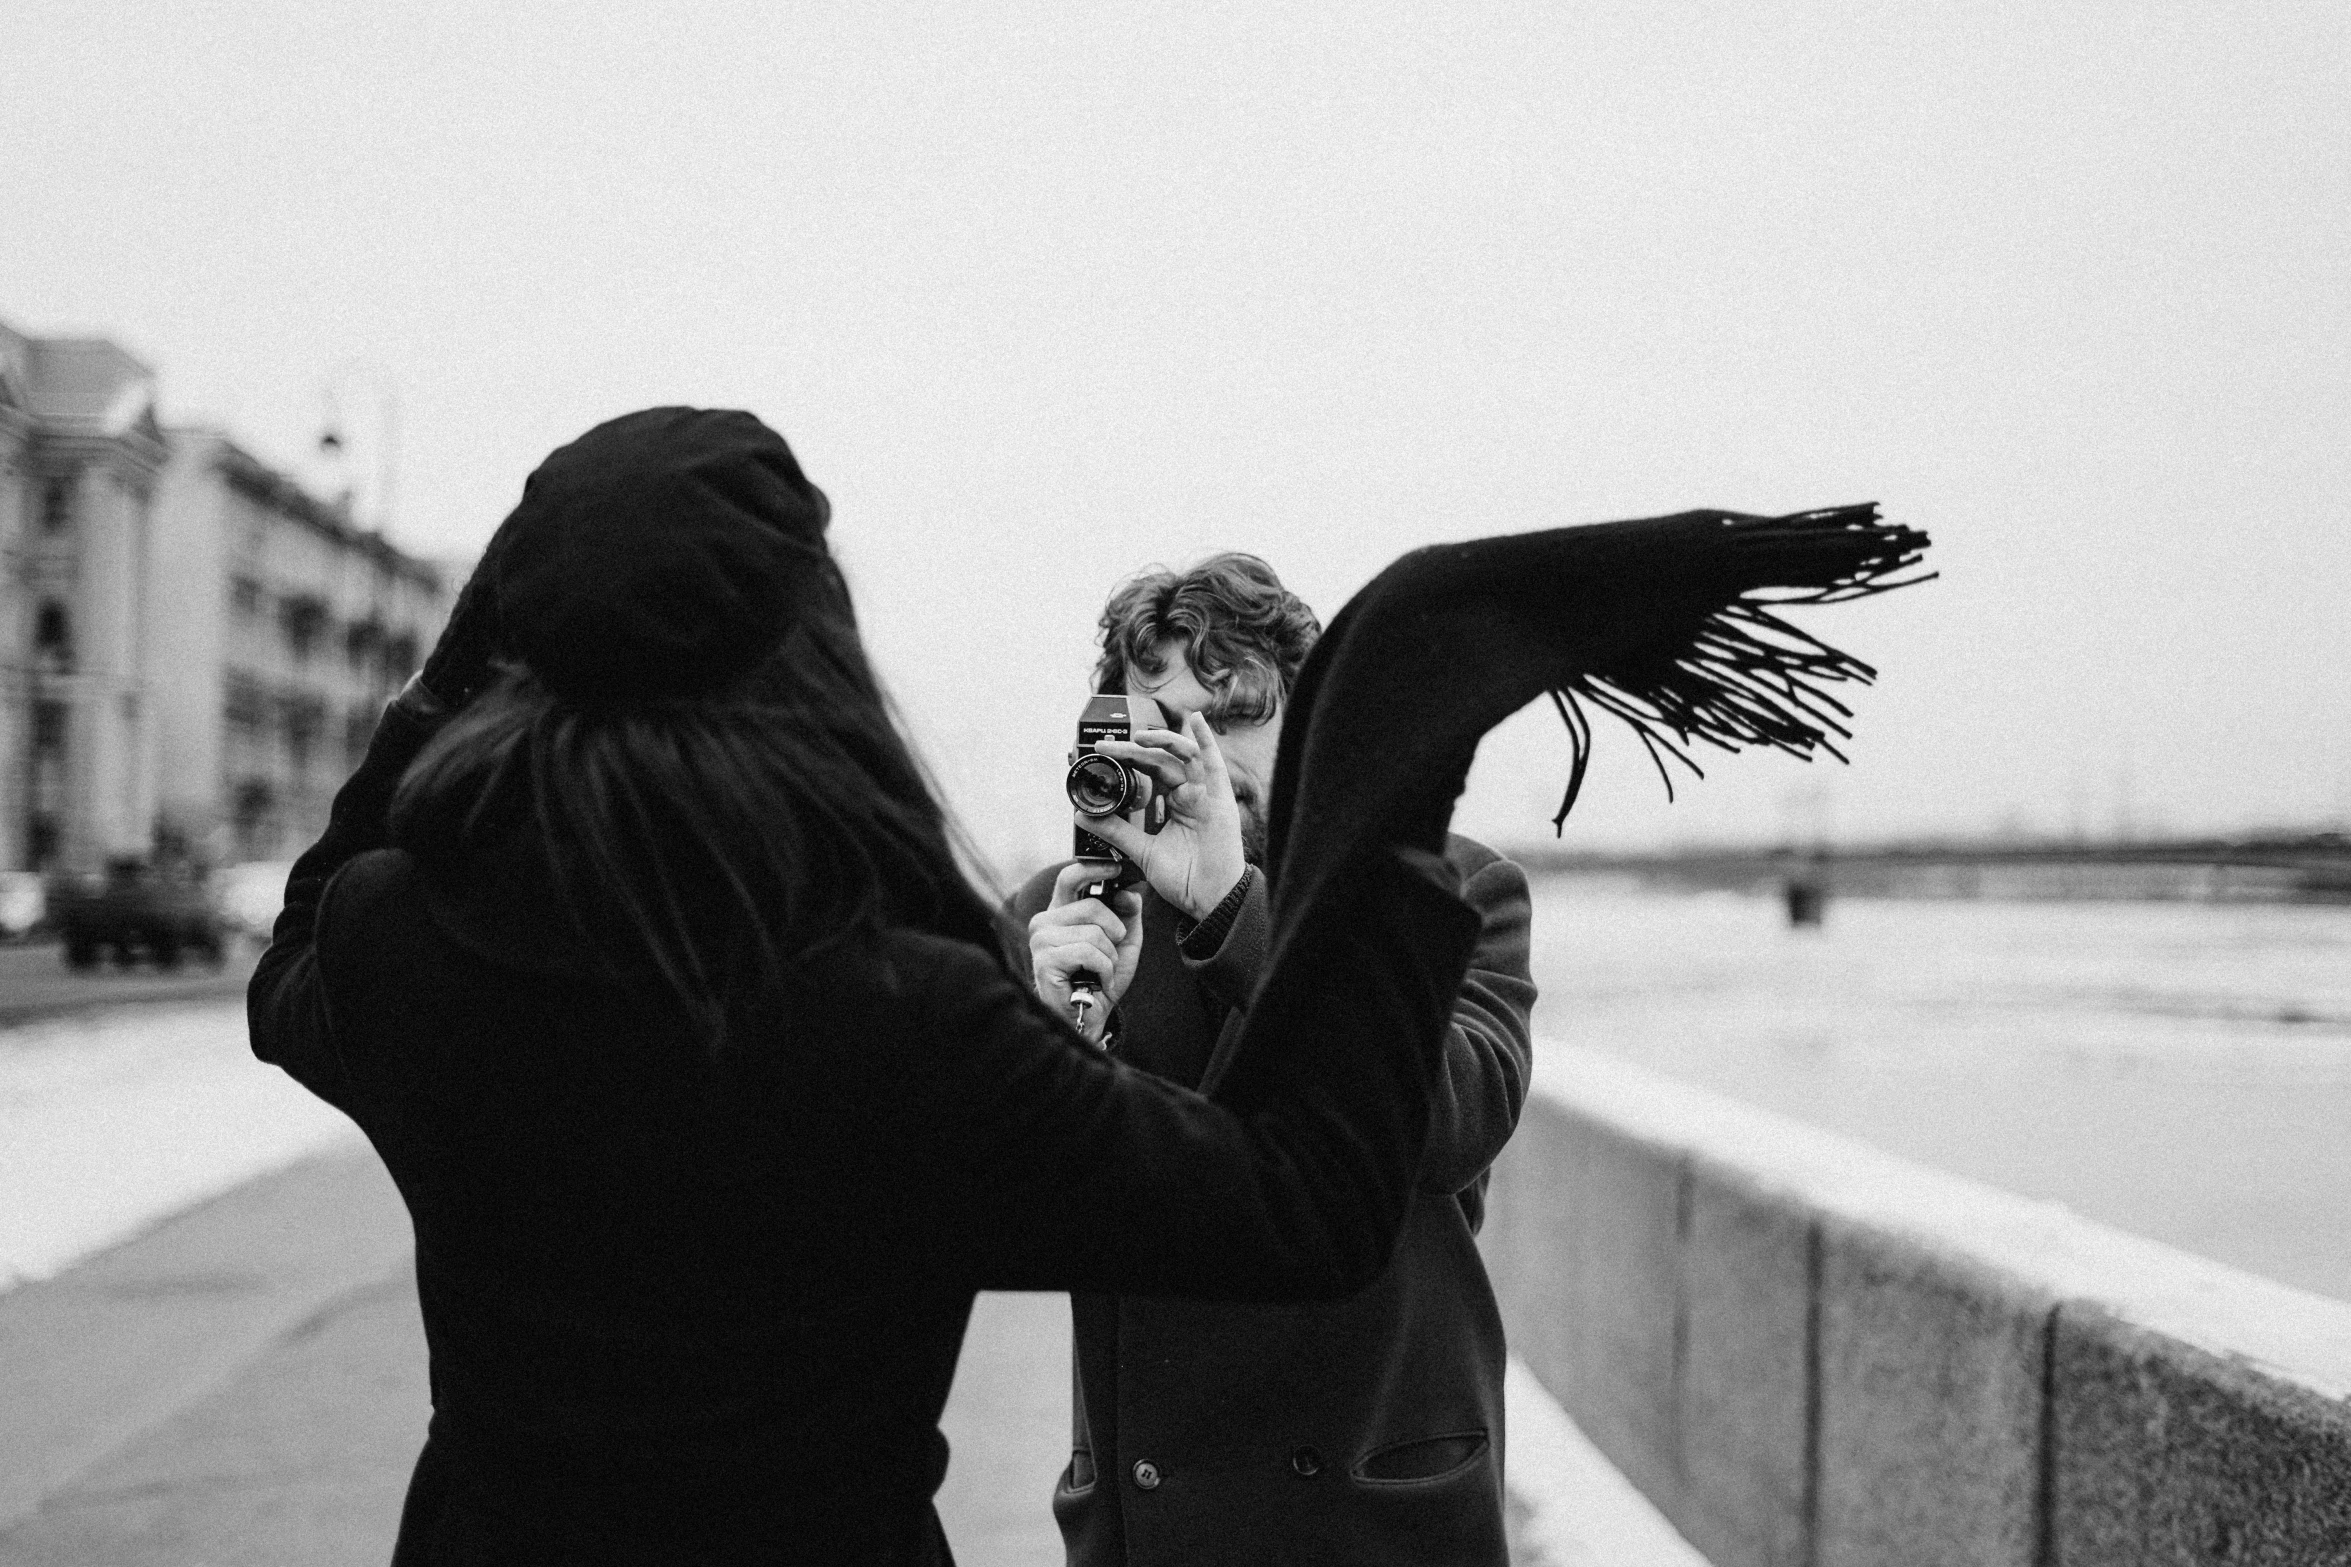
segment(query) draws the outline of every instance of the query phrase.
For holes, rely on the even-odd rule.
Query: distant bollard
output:
[[[1818,928],[1824,921],[1827,891],[1824,881],[1808,876],[1791,876],[1783,883],[1783,895],[1789,926],[1797,928]]]

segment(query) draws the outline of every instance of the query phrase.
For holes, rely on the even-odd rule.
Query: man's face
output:
[[[1245,855],[1253,863],[1262,864],[1267,830],[1266,816],[1282,721],[1281,711],[1258,723],[1226,723],[1216,716],[1215,693],[1201,684],[1189,664],[1187,643],[1171,638],[1153,649],[1164,667],[1156,677],[1129,667],[1125,689],[1128,696],[1151,696],[1166,712],[1170,726],[1180,729],[1185,716],[1196,711],[1208,717],[1216,733],[1240,812]]]

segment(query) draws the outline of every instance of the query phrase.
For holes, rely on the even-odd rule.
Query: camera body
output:
[[[1157,833],[1166,823],[1166,801],[1151,776],[1098,752],[1095,745],[1103,739],[1128,740],[1137,728],[1166,728],[1164,714],[1152,698],[1099,693],[1088,698],[1078,720],[1075,746],[1070,753],[1065,788],[1070,803],[1081,815],[1097,818],[1137,815],[1146,833]],[[1139,870],[1107,842],[1081,826],[1074,830],[1074,852],[1077,858],[1104,862],[1106,875],[1098,891],[1105,892],[1129,886],[1141,879]]]

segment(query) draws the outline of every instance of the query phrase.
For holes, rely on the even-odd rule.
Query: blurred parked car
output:
[[[48,915],[61,938],[66,962],[75,969],[88,969],[110,954],[117,965],[127,967],[144,956],[163,968],[175,967],[191,953],[216,966],[225,958],[226,925],[212,888],[198,869],[183,865],[161,869],[137,858],[112,861],[103,874],[59,878],[47,890]]]
[[[285,888],[292,868],[291,861],[255,861],[229,866],[215,873],[215,886],[220,906],[231,930],[266,943],[284,903]]]

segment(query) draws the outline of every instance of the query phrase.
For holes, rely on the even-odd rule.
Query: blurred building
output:
[[[161,763],[157,820],[164,829],[215,861],[288,857],[323,831],[332,795],[361,757],[384,704],[417,666],[444,621],[448,606],[442,571],[354,525],[345,506],[322,501],[215,430],[174,429],[159,493],[155,569],[172,590],[157,601],[151,626]]]
[[[102,338],[31,339],[0,323],[0,680],[0,868],[85,866],[150,848],[155,817],[156,721],[147,684],[155,493],[168,448],[156,417],[154,376],[146,365]]]
[[[161,428],[151,370],[103,339],[33,339],[0,324],[0,757],[0,869],[91,869],[115,858],[181,849],[213,861],[288,857],[323,829],[331,796],[363,750],[383,704],[415,667],[447,614],[442,571],[353,524],[347,505],[320,499],[214,430]]]

